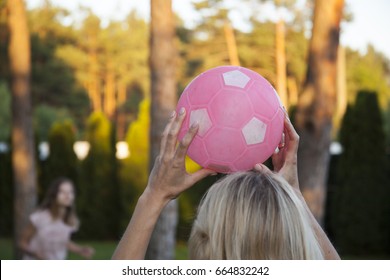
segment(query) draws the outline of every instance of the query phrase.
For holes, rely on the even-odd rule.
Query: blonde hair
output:
[[[322,252],[313,230],[310,225],[308,215],[302,203],[287,182],[280,176],[270,172],[254,172],[250,171],[231,174],[214,184],[205,195],[198,209],[198,213],[193,225],[189,241],[189,259],[323,259]]]

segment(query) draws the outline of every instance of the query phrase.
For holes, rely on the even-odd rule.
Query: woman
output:
[[[66,178],[60,178],[52,182],[41,205],[30,217],[30,222],[24,232],[21,241],[19,245],[25,254],[24,259],[55,259],[62,260],[66,259],[68,250],[87,258],[91,258],[94,253],[94,249],[87,246],[81,246],[71,241],[71,234],[77,231],[79,226],[79,221],[76,214],[74,202],[75,200],[75,194],[73,182]]]
[[[299,188],[297,172],[297,154],[299,138],[286,113],[284,123],[284,143],[279,144],[279,151],[272,156],[274,172],[261,164],[257,164],[253,171],[230,174],[212,186],[206,194],[199,207],[197,217],[194,223],[189,241],[189,256],[194,259],[339,259],[337,252],[307,206]],[[178,115],[173,113],[162,137],[160,152],[149,178],[148,185],[139,199],[131,220],[113,255],[113,259],[143,259],[153,230],[161,211],[168,202],[203,178],[214,173],[212,170],[202,169],[192,174],[188,174],[185,169],[185,157],[188,147],[198,130],[198,125],[194,124],[177,146],[177,136],[186,113],[183,108]]]

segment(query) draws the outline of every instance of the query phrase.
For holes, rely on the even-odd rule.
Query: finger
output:
[[[172,112],[167,125],[166,126],[163,132],[161,141],[160,150],[160,155],[164,153],[165,151],[166,144],[167,140],[168,134],[171,128],[176,116],[176,111],[174,111]]]
[[[187,153],[188,148],[195,136],[198,131],[199,125],[196,121],[194,124],[192,124],[189,130],[180,142],[176,151],[176,153],[175,157],[177,160],[184,161]]]
[[[298,152],[299,140],[299,136],[293,126],[287,115],[284,121],[285,127],[285,146],[282,150],[284,153],[284,157],[286,162],[296,162],[297,152]]]
[[[299,136],[292,124],[287,114],[284,120],[285,136],[286,137],[288,137],[290,142],[291,141],[298,142],[299,140]]]
[[[271,170],[266,166],[263,164],[259,163],[254,166],[254,170],[262,173],[263,172],[271,172]]]
[[[278,147],[278,150],[282,149],[285,145],[286,141],[285,137],[285,133],[282,133],[282,138],[281,136],[280,144],[279,142],[277,149]]]
[[[173,154],[175,150],[177,141],[177,137],[185,117],[185,112],[186,114],[185,108],[181,108],[178,115],[177,115],[172,124],[168,133],[167,138],[166,144],[165,153],[169,155]]]

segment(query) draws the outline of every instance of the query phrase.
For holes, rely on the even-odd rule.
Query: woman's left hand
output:
[[[173,113],[163,133],[161,142],[160,153],[156,159],[152,170],[149,179],[145,192],[151,194],[155,195],[165,203],[177,197],[180,193],[189,188],[198,181],[216,172],[208,169],[202,169],[192,174],[187,173],[185,167],[185,158],[189,146],[196,134],[198,130],[199,125],[196,123],[191,126],[189,130],[177,145],[178,140],[177,137],[186,114],[185,108],[181,108],[179,114]]]
[[[280,150],[272,155],[272,163],[274,168],[274,172],[282,176],[295,190],[299,192],[298,170],[297,165],[297,157],[299,142],[299,136],[293,126],[288,116],[287,112],[285,112],[284,125],[284,132],[282,140],[278,148]],[[255,169],[259,171],[264,170],[269,170],[266,166],[262,164],[256,164]]]

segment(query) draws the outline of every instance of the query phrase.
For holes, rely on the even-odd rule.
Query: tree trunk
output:
[[[100,95],[101,87],[100,89],[99,70],[98,60],[97,56],[96,51],[90,50],[88,55],[89,61],[89,85],[88,92],[91,99],[92,103],[93,110],[94,112],[103,110],[102,109],[101,94]]]
[[[234,31],[229,21],[225,19],[224,28],[225,36],[226,40],[229,57],[230,64],[236,66],[240,66],[240,63],[238,55],[237,46],[235,38]]]
[[[104,104],[103,104],[105,114],[111,119],[113,119],[116,109],[116,98],[115,94],[116,90],[115,79],[115,75],[113,71],[113,69],[110,62],[108,62],[107,65],[106,73],[105,78],[104,99]]]
[[[296,116],[296,126],[301,139],[298,157],[299,178],[302,191],[314,215],[321,224],[323,220],[328,166],[330,157],[329,152],[329,148],[331,140],[332,118],[335,110],[336,100],[336,85],[337,53],[339,41],[339,32],[344,0],[316,0],[314,11],[312,35],[309,48],[308,65],[307,75],[304,88],[299,100]]]
[[[276,90],[279,95],[283,105],[287,108],[289,107],[287,94],[286,77],[286,65],[285,42],[285,25],[284,20],[280,19],[276,24],[275,36],[276,36],[275,40],[276,54]]]
[[[34,144],[32,120],[32,114],[30,90],[30,39],[25,8],[23,0],[15,0],[11,1],[7,1],[8,14],[8,26],[10,34],[8,53],[9,57],[11,78],[12,104],[12,161],[14,181],[14,237],[15,258],[20,259],[22,254],[17,245],[20,240],[22,232],[27,224],[31,213],[36,206],[37,198],[36,174]]]
[[[123,106],[125,104],[126,100],[126,90],[127,90],[125,82],[121,81],[118,84],[118,94],[117,103],[118,107]]]
[[[152,168],[153,163],[159,152],[161,136],[170,114],[175,109],[176,103],[176,85],[175,76],[176,52],[174,44],[174,33],[175,33],[171,3],[171,0],[151,0],[151,23],[150,46],[151,91],[151,102],[150,153],[150,168]],[[147,259],[173,259],[175,255],[175,236],[177,221],[177,202],[174,200],[169,203],[163,211],[157,223],[148,248],[146,256]]]
[[[127,91],[126,84],[122,81],[121,80],[118,84],[118,88],[117,107],[117,136],[119,141],[121,141],[125,139],[126,131],[126,117],[125,113],[122,109],[118,111],[118,108],[120,108],[125,104],[126,100],[126,89]]]
[[[288,110],[298,104],[298,88],[297,83],[295,78],[291,76],[287,78],[288,92],[288,99],[289,104],[287,108]]]

